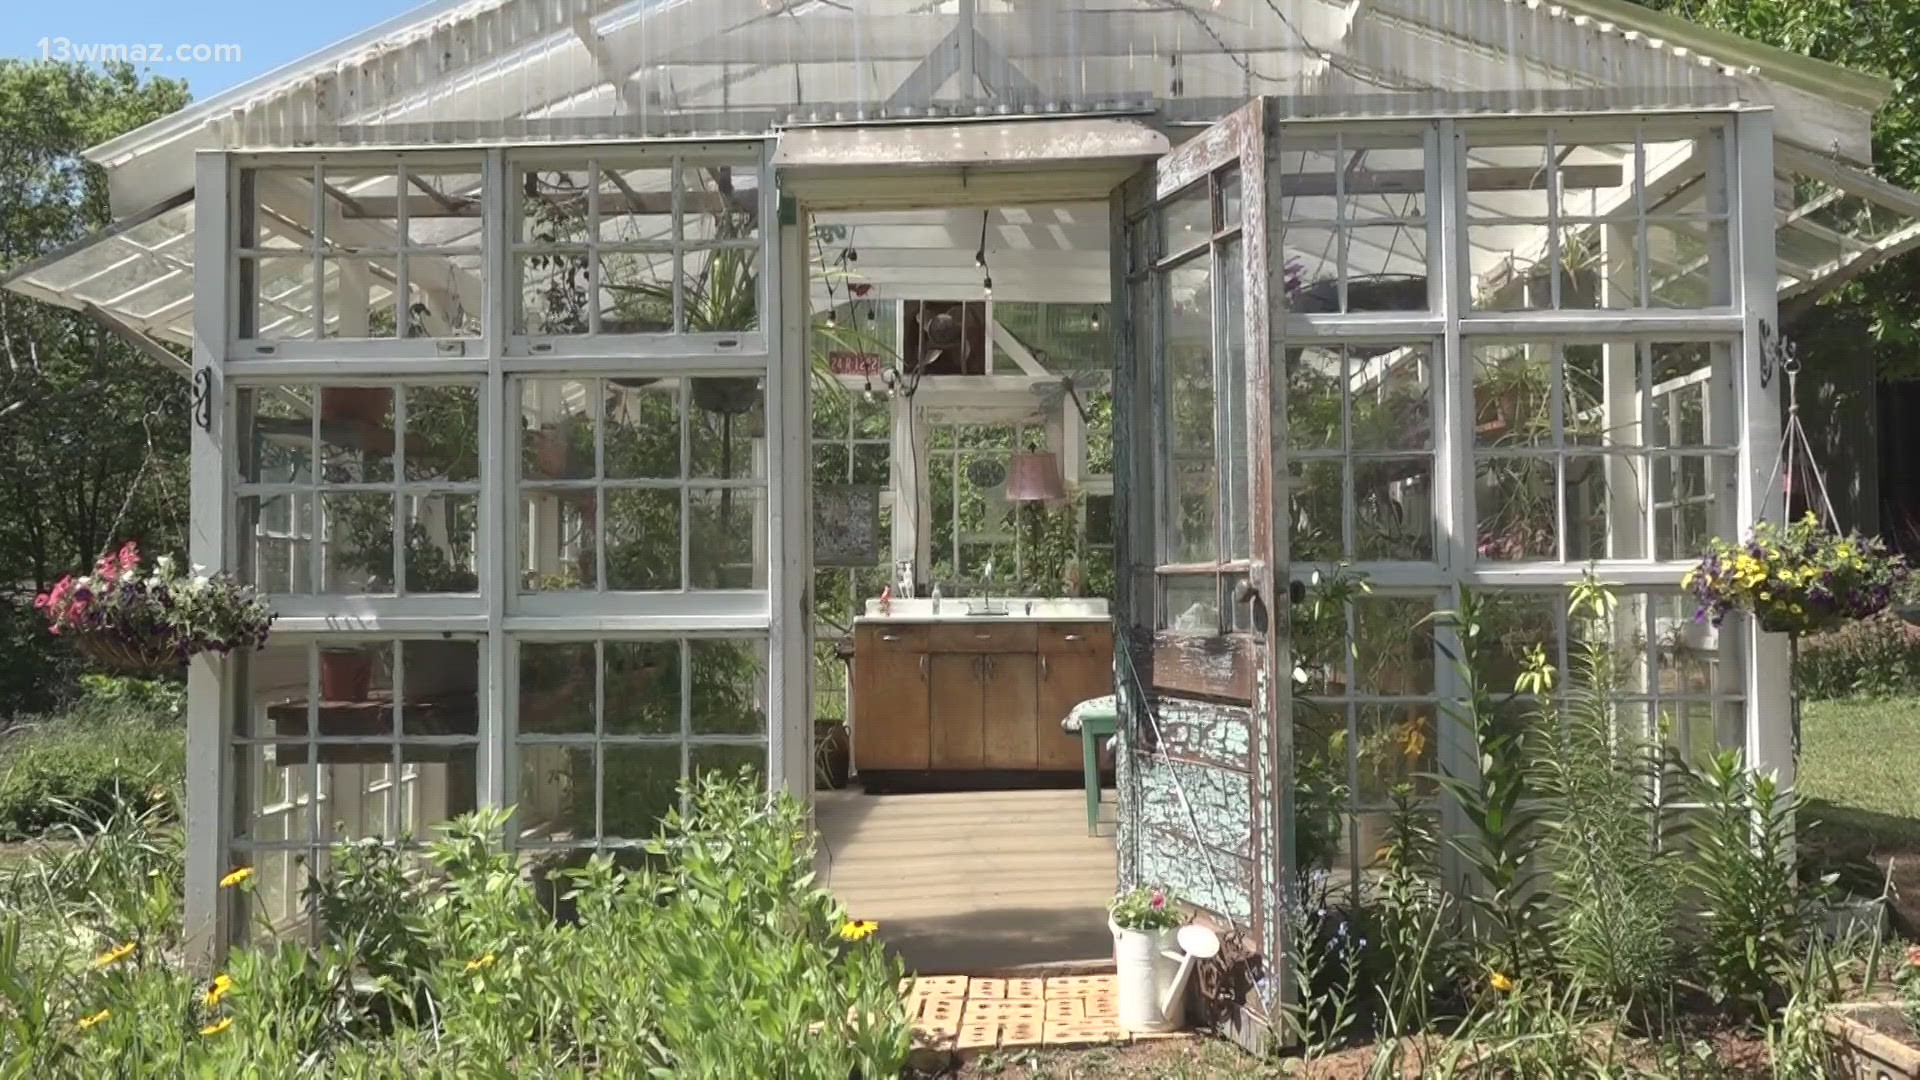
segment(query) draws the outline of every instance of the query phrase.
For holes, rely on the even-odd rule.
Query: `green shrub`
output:
[[[767,797],[752,779],[708,775],[688,790],[689,813],[672,813],[646,848],[597,857],[561,874],[572,917],[553,919],[525,861],[499,847],[507,811],[481,811],[446,826],[425,857],[375,844],[340,845],[309,898],[328,918],[322,943],[269,939],[232,951],[220,979],[196,985],[176,961],[180,938],[178,851],[147,819],[121,818],[74,853],[54,854],[0,878],[0,1075],[113,1076],[651,1076],[714,1080],[764,1076],[795,1080],[875,1079],[900,1075],[911,1041],[898,990],[901,967],[812,880],[813,852],[805,807],[788,796]]]
[[[1816,700],[1855,696],[1896,696],[1920,692],[1920,629],[1890,611],[1831,630],[1809,636],[1802,641],[1796,673],[1796,687],[1805,699]]]
[[[80,825],[109,816],[123,803],[137,810],[168,807],[176,801],[184,776],[185,734],[177,690],[167,684],[89,677],[84,692],[65,714],[19,720],[0,737],[0,840],[35,836],[58,824]]]

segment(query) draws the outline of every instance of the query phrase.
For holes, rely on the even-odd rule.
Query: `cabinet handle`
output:
[[[976,632],[974,636],[976,640],[984,641],[991,640],[992,636],[990,632]]]
[[[929,655],[923,654],[919,657],[920,663],[920,672],[923,682],[928,679],[929,671]]]
[[[1063,640],[1069,642],[1074,642],[1083,640],[1082,634],[1070,633],[1064,636]]]
[[[1050,678],[1050,668],[1048,658],[1045,654],[1040,656],[1040,675],[1042,680],[1046,680]]]
[[[882,641],[892,642],[900,640],[900,635],[896,634],[884,634],[880,636]]]
[[[991,679],[993,674],[994,666],[994,657],[990,656],[982,656],[984,675],[985,679]]]

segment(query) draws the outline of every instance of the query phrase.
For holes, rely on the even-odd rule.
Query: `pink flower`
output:
[[[117,556],[118,569],[123,572],[130,571],[136,568],[139,562],[139,555],[137,545],[134,541],[128,541],[120,549]]]
[[[1151,896],[1149,903],[1150,908],[1154,910],[1160,910],[1166,907],[1167,899],[1163,892],[1156,890]]]

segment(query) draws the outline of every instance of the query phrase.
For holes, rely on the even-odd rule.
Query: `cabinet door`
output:
[[[982,656],[977,654],[936,654],[931,657],[931,688],[932,736],[931,767],[937,769],[976,769],[981,767],[983,758],[983,690],[981,673],[984,665]]]
[[[1044,770],[1081,770],[1083,758],[1079,735],[1063,732],[1060,725],[1072,708],[1082,701],[1112,693],[1111,658],[1092,654],[1053,654],[1045,656],[1039,682],[1038,707],[1035,722],[1037,734],[1037,768]]]
[[[1039,658],[1031,653],[1018,654],[995,654],[987,656],[983,708],[983,763],[986,768],[1032,771],[1036,765],[1036,752],[1034,714],[1038,689]]]
[[[861,770],[927,769],[930,757],[928,664],[926,656],[896,655],[860,656],[855,663],[855,763]]]

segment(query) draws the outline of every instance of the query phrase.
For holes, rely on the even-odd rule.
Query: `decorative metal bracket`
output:
[[[211,366],[204,366],[195,371],[192,381],[193,387],[191,406],[192,421],[203,430],[210,433],[213,413],[213,398],[214,374]]]
[[[1777,332],[1769,322],[1763,319],[1759,324],[1760,347],[1759,354],[1761,389],[1769,388],[1776,370],[1795,372],[1799,369],[1799,360],[1796,347],[1793,342]]]

